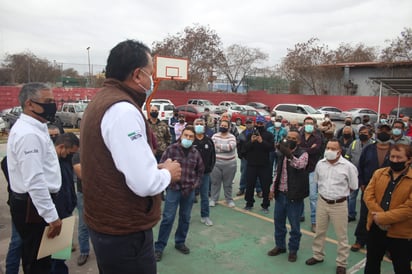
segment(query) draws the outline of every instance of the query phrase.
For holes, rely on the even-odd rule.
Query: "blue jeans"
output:
[[[359,189],[356,190],[351,192],[351,193],[348,200],[348,213],[349,217],[351,217],[355,218],[357,214],[356,209],[357,197],[359,190]]]
[[[22,240],[13,222],[12,221],[11,236],[11,237],[7,254],[6,259],[6,274],[18,274],[19,272],[20,261],[22,253]]]
[[[241,191],[245,191],[246,189],[247,182],[246,178],[247,164],[247,160],[243,158],[241,160],[241,168],[240,166],[241,175],[239,185],[239,190]],[[260,183],[259,179],[257,179],[255,187],[257,193],[258,192],[262,192],[261,184]]]
[[[298,251],[300,243],[301,236],[300,227],[300,218],[304,203],[303,200],[289,200],[284,193],[280,192],[279,193],[276,198],[275,203],[274,218],[275,222],[275,232],[274,234],[276,246],[283,249],[286,249],[286,236],[287,232],[286,223],[286,219],[287,217],[291,226],[290,237],[288,246],[289,252],[294,253]]]
[[[81,255],[89,255],[90,250],[89,237],[89,233],[88,228],[84,221],[83,210],[83,193],[79,192],[77,192],[77,206],[79,218],[78,229],[78,241]]]
[[[316,210],[318,195],[318,189],[317,182],[314,181],[314,172],[310,172],[312,173],[309,173],[309,182],[310,190],[309,188],[310,193],[309,198],[310,203],[311,219],[311,224],[316,224]],[[303,206],[301,216],[304,217],[304,208]]]
[[[201,204],[200,202],[201,210],[201,216],[202,218],[207,217],[209,217],[209,199],[210,179],[210,173],[207,173],[203,175],[201,179],[200,194]]]
[[[181,191],[177,190],[167,189],[161,223],[159,231],[158,239],[155,243],[155,251],[163,251],[167,244],[172,228],[175,218],[177,209],[179,206],[179,217],[178,226],[175,233],[175,244],[178,245],[184,244],[186,239],[189,228],[192,207],[194,202],[195,192],[194,190],[189,193],[188,196],[183,196]]]

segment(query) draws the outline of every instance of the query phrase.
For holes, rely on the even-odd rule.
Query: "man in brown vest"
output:
[[[182,174],[180,164],[169,159],[158,165],[152,151],[150,129],[140,109],[153,85],[152,75],[154,70],[149,48],[142,43],[132,40],[127,40],[120,43],[111,50],[106,67],[106,80],[103,87],[89,104],[83,118],[81,128],[81,142],[82,152],[81,156],[84,204],[84,218],[89,230],[100,273],[156,273],[156,264],[154,256],[152,227],[156,225],[160,218],[161,193],[172,183],[177,182]]]

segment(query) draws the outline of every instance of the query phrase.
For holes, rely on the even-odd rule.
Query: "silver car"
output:
[[[374,123],[377,122],[378,118],[378,116],[376,112],[370,109],[366,108],[354,108],[347,111],[344,111],[345,117],[349,117],[348,116],[352,117],[352,120],[354,124],[360,124],[364,115],[369,115],[370,119],[370,122]]]
[[[343,112],[343,111],[336,107],[330,106],[321,106],[323,107],[319,107],[317,110],[324,114],[329,114],[330,119],[333,120],[344,120],[345,116]]]

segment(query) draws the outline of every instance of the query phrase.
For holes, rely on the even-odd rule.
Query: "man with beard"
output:
[[[363,149],[362,153],[359,160],[359,164],[358,168],[359,172],[359,185],[362,192],[361,195],[361,206],[359,220],[355,231],[356,241],[351,247],[351,250],[355,252],[360,250],[366,244],[367,236],[366,225],[368,210],[363,199],[364,191],[368,184],[373,174],[377,169],[389,166],[389,152],[391,144],[390,142],[391,134],[391,127],[387,124],[379,124],[377,127],[377,142],[369,145]]]

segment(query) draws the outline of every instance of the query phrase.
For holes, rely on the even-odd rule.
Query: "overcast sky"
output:
[[[39,57],[58,62],[87,64],[87,49],[90,45],[90,58],[92,64],[105,65],[108,53],[117,43],[126,39],[135,39],[143,41],[150,47],[154,41],[161,41],[169,34],[174,35],[188,26],[192,26],[196,23],[210,27],[221,37],[224,47],[235,43],[258,48],[270,55],[267,65],[279,64],[287,52],[287,48],[292,48],[297,43],[306,41],[312,37],[317,37],[332,50],[342,43],[348,43],[355,45],[361,42],[368,46],[376,46],[381,49],[386,45],[385,40],[396,38],[405,27],[412,27],[412,0],[272,0],[209,0],[205,1],[193,0],[119,0],[115,1],[99,0],[32,0],[5,0],[0,2],[0,60],[4,58],[4,54],[20,53],[27,50]]]

